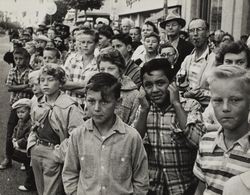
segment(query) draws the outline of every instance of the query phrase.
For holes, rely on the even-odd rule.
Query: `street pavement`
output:
[[[9,42],[8,36],[0,35],[0,67],[1,65],[0,74],[0,160],[1,162],[4,157],[5,146],[6,126],[7,122],[10,108],[9,103],[9,94],[5,85],[5,81],[10,67],[8,64],[3,61],[3,57],[4,53],[8,51],[10,49],[11,45]],[[14,162],[12,168],[6,170],[0,171],[0,195],[35,195],[36,193],[32,192],[26,193],[28,192],[21,192],[17,189],[19,185],[23,185],[23,184],[25,177],[25,172],[20,170],[20,163]]]

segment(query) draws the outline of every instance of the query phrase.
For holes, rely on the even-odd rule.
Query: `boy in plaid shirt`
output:
[[[147,147],[149,166],[149,170],[150,188],[149,195],[179,195],[192,194],[196,187],[197,183],[192,172],[194,162],[199,141],[205,130],[204,130],[200,111],[201,107],[197,101],[192,99],[180,99],[176,84],[170,84],[175,75],[171,66],[167,59],[160,58],[158,59],[154,59],[144,64],[141,70],[141,76],[143,89],[141,89],[140,106],[137,112],[137,116],[134,125],[144,139],[147,143]]]
[[[11,105],[21,98],[31,98],[32,96],[32,92],[30,86],[29,88],[28,79],[28,75],[30,71],[29,64],[29,60],[30,58],[28,53],[26,49],[22,48],[17,48],[16,50],[15,48],[13,55],[14,55],[14,59],[16,66],[11,68],[9,71],[6,83],[7,88],[8,86],[8,91],[11,92],[10,101],[10,105]],[[7,156],[5,158],[0,165],[0,170],[2,170],[8,168],[12,166],[11,159],[13,152],[12,136],[15,125],[16,126],[18,119],[16,113],[12,110],[11,110],[7,126],[6,149],[5,155]]]

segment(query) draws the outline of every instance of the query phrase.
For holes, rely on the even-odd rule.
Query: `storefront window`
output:
[[[210,29],[212,31],[214,31],[218,29],[221,29],[222,10],[222,0],[211,0],[210,15],[209,19]]]

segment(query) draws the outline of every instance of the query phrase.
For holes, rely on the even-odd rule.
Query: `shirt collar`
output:
[[[114,124],[110,130],[110,132],[115,131],[113,132],[117,132],[121,134],[125,134],[126,132],[125,125],[119,117],[119,116],[116,115],[116,120]],[[90,120],[86,121],[86,129],[90,131],[94,131],[96,128],[92,119],[88,119]]]
[[[231,150],[236,144],[240,145],[244,152],[246,153],[250,147],[250,131],[245,135],[236,141],[234,143],[231,147],[231,148],[226,149],[225,143],[224,140],[223,128],[222,127],[217,131],[217,135],[216,135],[214,143],[211,149],[212,151],[210,152],[214,152],[214,151],[216,147],[217,146],[223,149],[224,150]]]
[[[201,56],[197,59],[195,59],[196,53],[196,49],[193,50],[192,53],[193,58],[196,62],[202,59],[207,59],[207,58],[210,53],[210,52],[208,45],[206,49]]]

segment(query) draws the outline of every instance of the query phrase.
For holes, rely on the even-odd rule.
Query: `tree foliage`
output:
[[[55,1],[55,3],[57,6],[57,12],[53,15],[52,16],[46,15],[45,22],[47,24],[54,23],[52,22],[57,22],[61,23],[62,22],[64,18],[67,13],[68,7],[67,3],[63,1]]]
[[[94,9],[100,9],[103,4],[103,0],[63,0],[66,1],[69,7],[75,9],[81,10],[85,10],[85,11],[89,9],[93,10]]]

